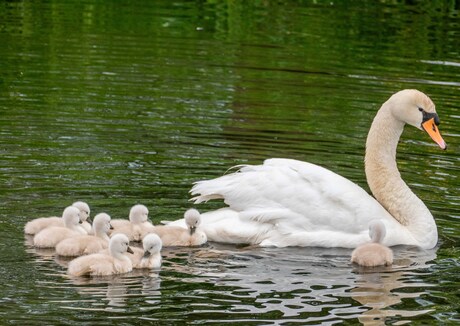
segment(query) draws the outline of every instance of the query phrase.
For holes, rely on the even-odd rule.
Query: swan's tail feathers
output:
[[[190,201],[192,201],[196,204],[203,203],[201,202],[206,202],[213,199],[224,199],[224,196],[219,193],[223,183],[219,181],[226,178],[224,177],[226,176],[210,180],[200,181],[195,183],[190,191],[191,195],[198,195],[191,198]]]
[[[221,195],[216,194],[212,194],[210,195],[204,195],[196,196],[191,198],[190,201],[192,201],[196,204],[199,204],[203,202],[206,202],[213,199],[223,199],[225,198]]]

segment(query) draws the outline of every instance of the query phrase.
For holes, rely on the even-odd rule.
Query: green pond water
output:
[[[459,198],[460,92],[460,5],[458,1],[173,1],[2,1],[0,5],[0,325],[84,325],[179,324],[189,323],[262,325],[279,324],[403,324],[454,324],[460,322],[460,202]],[[138,202],[148,206],[153,223],[180,218],[191,205],[189,191],[194,181],[220,176],[235,164],[258,164],[269,157],[286,157],[312,162],[333,170],[367,189],[363,166],[365,137],[377,109],[392,93],[405,88],[416,88],[427,93],[435,101],[441,121],[440,129],[449,148],[442,152],[424,132],[407,127],[398,148],[398,164],[403,178],[431,210],[438,224],[439,242],[434,250],[395,247],[395,265],[366,272],[349,264],[351,250],[312,248],[261,248],[211,243],[201,248],[165,248],[160,272],[136,272],[115,277],[76,280],[66,277],[66,263],[51,251],[32,248],[23,232],[24,223],[36,217],[60,215],[65,207],[78,200],[89,202],[93,215],[104,210],[114,218],[127,218],[130,207]],[[219,202],[196,206],[203,212],[223,205]]]

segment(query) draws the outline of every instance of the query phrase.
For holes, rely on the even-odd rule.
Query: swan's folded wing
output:
[[[337,222],[346,231],[354,232],[357,224],[362,230],[362,222],[366,223],[374,216],[380,216],[388,214],[378,202],[359,186],[343,177],[319,166],[301,161],[286,159],[270,159],[265,161],[263,165],[241,167],[239,171],[215,179],[197,182],[191,190],[192,195],[199,195],[193,198],[197,203],[216,198],[223,198],[225,203],[232,209],[240,213],[240,218],[250,220],[275,224],[289,221],[289,227],[310,230],[314,228],[338,227]]]

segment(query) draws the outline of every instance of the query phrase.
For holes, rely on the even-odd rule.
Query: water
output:
[[[0,269],[0,324],[134,324],[151,321],[161,324],[205,323],[282,324],[351,324],[454,323],[460,321],[458,293],[460,221],[458,157],[459,135],[460,72],[458,3],[380,3],[291,1],[284,4],[268,1],[240,2],[186,1],[145,3],[141,2],[70,1],[18,2],[0,3],[0,185],[0,243],[2,262]],[[395,266],[371,271],[359,270],[348,263],[351,250],[310,248],[267,249],[210,243],[204,248],[164,249],[162,270],[107,278],[73,280],[65,276],[66,261],[58,260],[51,251],[39,251],[27,245],[22,226],[34,217],[60,215],[64,207],[76,200],[88,201],[94,214],[105,210],[114,218],[126,218],[130,207],[138,202],[149,206],[154,222],[179,218],[190,204],[188,191],[194,181],[219,176],[234,164],[256,164],[269,157],[295,158],[322,165],[367,188],[363,171],[364,140],[375,111],[391,94],[402,88],[417,88],[429,94],[436,103],[448,152],[439,151],[425,134],[407,127],[398,149],[398,164],[404,178],[435,215],[440,236],[439,246],[429,252],[405,247],[395,248]],[[202,211],[220,206],[219,202],[198,206]]]

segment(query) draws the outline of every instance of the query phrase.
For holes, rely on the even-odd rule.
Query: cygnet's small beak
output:
[[[112,230],[115,228],[109,223],[109,229]]]
[[[429,135],[438,145],[441,149],[446,150],[447,146],[441,135],[437,126],[435,118],[434,117],[422,123],[423,128]],[[439,119],[438,122],[439,124]]]
[[[80,218],[78,223],[80,224],[83,224],[83,222]]]
[[[150,257],[151,254],[150,251],[146,250],[144,253],[143,258],[147,258]]]
[[[127,251],[129,253],[134,254],[133,250],[128,246]]]
[[[92,224],[93,222],[89,216],[86,220],[88,223]]]
[[[190,235],[193,235],[194,234],[196,230],[196,226],[190,226]]]

